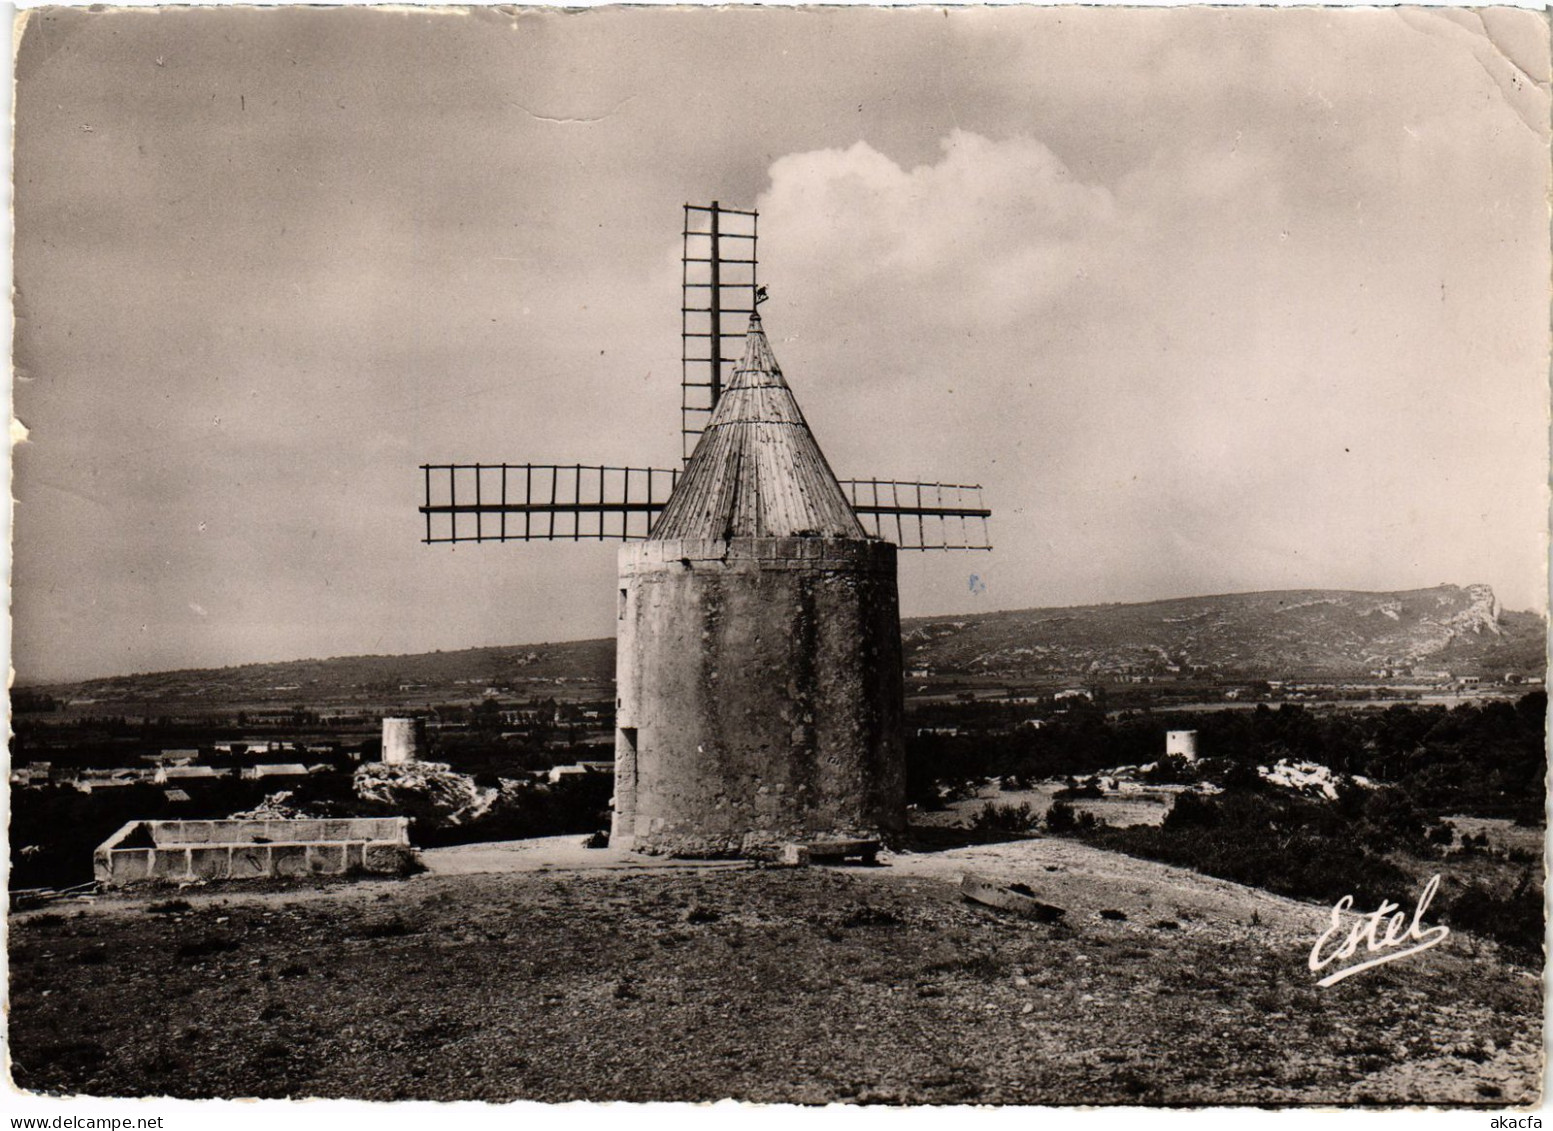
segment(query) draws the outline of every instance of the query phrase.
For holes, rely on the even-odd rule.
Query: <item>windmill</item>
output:
[[[712,204],[685,206],[682,239],[682,467],[662,468],[572,464],[423,464],[425,543],[620,540],[617,645],[616,791],[611,843],[617,847],[685,855],[772,856],[788,844],[888,838],[904,829],[903,697],[895,551],[989,549],[979,486],[876,478],[839,480],[821,452],[771,349],[757,308],[765,295],[757,274],[758,214]]]

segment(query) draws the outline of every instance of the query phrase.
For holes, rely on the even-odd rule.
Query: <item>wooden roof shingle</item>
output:
[[[724,540],[737,537],[818,537],[863,539],[867,537],[812,434],[770,348],[757,313],[751,317],[744,356],[720,398],[675,489],[649,536],[654,540],[687,539]]]

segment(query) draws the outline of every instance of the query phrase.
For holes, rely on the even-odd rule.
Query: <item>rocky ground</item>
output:
[[[1532,1104],[1540,1097],[1542,1001],[1539,973],[1458,932],[1440,947],[1318,989],[1305,961],[1328,910],[1067,841],[1038,840],[891,857],[882,868],[810,869],[596,867],[568,845],[550,860],[486,845],[428,854],[433,871],[408,881],[165,891],[11,916],[11,1067],[16,1085],[31,1091],[109,1095],[599,1100],[1102,1104]],[[962,901],[956,883],[966,871],[1024,884],[1069,912],[1057,925],[1030,922]]]

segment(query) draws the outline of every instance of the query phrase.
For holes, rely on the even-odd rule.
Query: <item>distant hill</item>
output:
[[[953,617],[909,618],[902,624],[907,668],[1005,678],[1202,673],[1249,678],[1360,676],[1382,668],[1450,671],[1453,675],[1542,674],[1546,625],[1540,614],[1501,611],[1490,587],[1470,584],[1401,592],[1302,590],[1195,597],[1143,603],[1009,611]],[[362,656],[135,675],[28,689],[64,698],[89,698],[105,703],[147,699],[216,705],[237,702],[311,704],[326,701],[479,698],[488,686],[518,696],[548,696],[570,684],[605,684],[614,677],[614,641],[601,639],[394,656]]]
[[[1195,670],[1248,678],[1361,676],[1380,669],[1414,669],[1499,677],[1509,672],[1540,676],[1544,662],[1545,621],[1539,614],[1502,611],[1490,586],[1447,586],[1400,592],[1297,590],[1184,598],[1145,603],[1011,611],[952,618],[913,618],[903,625],[908,667],[944,672],[981,672],[1023,676],[1050,674],[1168,674]]]
[[[190,708],[235,705],[303,705],[467,700],[482,698],[487,688],[522,697],[575,698],[576,684],[608,683],[614,676],[614,640],[593,640],[467,649],[403,655],[371,655],[253,664],[213,669],[194,669],[142,674],[26,688],[26,693],[109,704],[133,704],[143,699]]]

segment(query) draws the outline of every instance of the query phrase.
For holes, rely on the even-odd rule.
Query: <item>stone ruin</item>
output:
[[[223,879],[260,879],[297,876],[339,875],[354,872],[401,875],[414,866],[415,855],[408,838],[408,818],[305,819],[148,820],[129,822],[94,851],[94,869],[96,881],[110,887],[153,881],[184,882]]]

